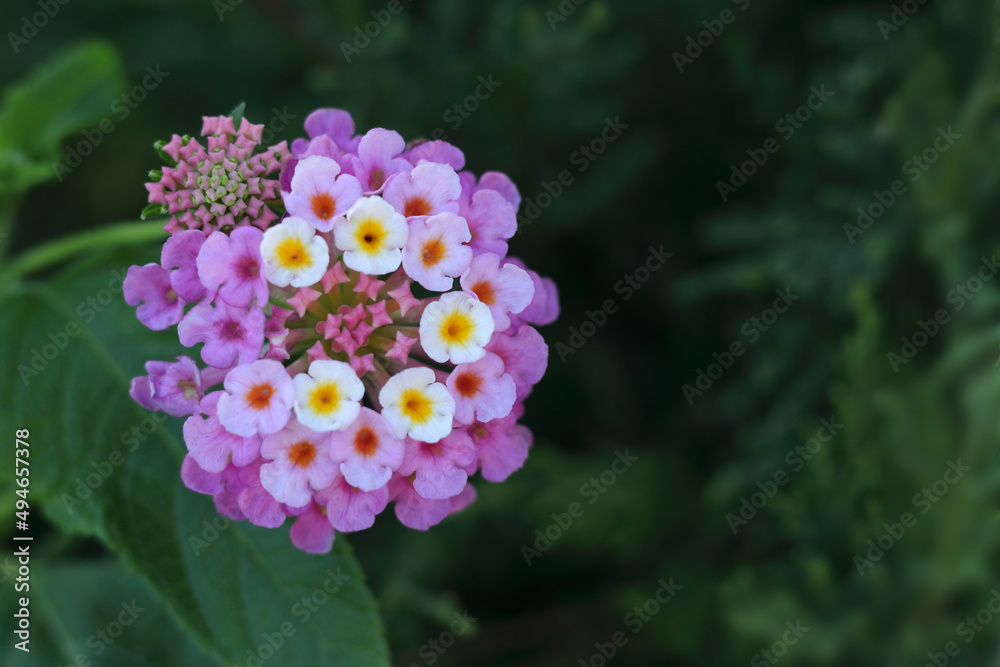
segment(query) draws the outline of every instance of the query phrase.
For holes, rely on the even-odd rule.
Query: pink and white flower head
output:
[[[323,108],[307,116],[307,138],[294,141],[294,159],[283,144],[261,151],[262,127],[224,117],[204,119],[205,144],[178,135],[161,149],[172,162],[148,187],[152,209],[171,216],[160,263],[130,268],[124,292],[143,324],[158,330],[177,325],[179,342],[188,348],[202,343],[201,360],[149,361],[145,375],[134,379],[130,393],[144,407],[187,418],[183,431],[188,450],[180,475],[189,489],[211,495],[220,514],[274,528],[292,516],[291,540],[310,554],[329,551],[337,533],[370,528],[391,501],[402,524],[423,531],[466,507],[476,496],[469,477],[480,473],[488,482],[502,481],[524,464],[533,438],[520,422],[525,398],[544,373],[549,349],[534,326],[553,321],[559,310],[556,286],[507,254],[521,198],[510,178],[494,171],[478,177],[466,170],[462,150],[443,141],[406,143],[398,133],[377,127],[360,136],[347,112]]]

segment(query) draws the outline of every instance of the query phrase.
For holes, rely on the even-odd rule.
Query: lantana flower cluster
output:
[[[261,148],[263,126],[225,116],[203,118],[202,138],[176,136],[159,148],[171,162],[147,184],[152,211],[170,216],[160,262],[129,268],[123,295],[145,325],[159,331],[176,325],[179,342],[193,351],[172,361],[149,361],[145,375],[132,380],[131,396],[144,407],[182,418],[187,454],[180,474],[189,489],[212,496],[220,514],[273,529],[292,516],[291,539],[298,548],[315,553],[328,552],[336,533],[366,529],[392,502],[397,519],[410,528],[425,530],[472,502],[476,494],[468,479],[478,471],[487,481],[500,482],[524,465],[533,437],[519,422],[525,400],[545,372],[549,350],[535,326],[554,322],[559,310],[556,286],[508,254],[508,241],[517,230],[518,189],[505,174],[467,172],[461,150],[443,141],[406,142],[397,132],[377,127],[357,136],[349,113],[323,108],[306,118],[306,138]]]

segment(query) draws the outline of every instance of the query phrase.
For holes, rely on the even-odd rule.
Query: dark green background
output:
[[[577,665],[621,629],[629,639],[609,665],[746,665],[798,620],[810,630],[780,658],[784,665],[921,665],[951,641],[962,651],[949,664],[1000,665],[1000,622],[987,623],[971,637],[958,625],[987,605],[998,578],[998,378],[994,369],[1000,338],[999,281],[989,281],[971,298],[948,296],[998,250],[1000,139],[993,7],[986,1],[925,2],[898,30],[885,32],[891,4],[785,0],[652,2],[587,0],[552,27],[558,1],[413,1],[348,64],[340,46],[386,2],[246,0],[226,13],[205,2],[71,0],[16,54],[3,39],[0,79],[13,83],[80,41],[102,38],[119,54],[129,88],[140,83],[149,65],[170,73],[61,183],[50,179],[21,195],[0,188],[13,231],[2,250],[14,254],[62,235],[136,218],[145,204],[145,173],[159,166],[151,142],[200,130],[200,116],[223,113],[245,100],[250,121],[268,123],[278,111],[295,117],[277,139],[298,137],[308,111],[325,106],[348,109],[361,130],[384,125],[414,139],[442,127],[475,171],[504,170],[532,200],[565,169],[574,179],[511,243],[512,251],[560,285],[560,320],[542,330],[552,350],[548,373],[526,405],[536,442],[526,467],[501,485],[478,482],[478,502],[425,534],[404,529],[387,512],[373,529],[349,538],[378,600],[396,665],[431,664],[420,648],[449,628],[451,612],[465,610],[479,621],[435,662],[440,665]],[[68,617],[100,615],[106,580],[154,598],[93,540],[71,538],[51,526],[40,540],[39,583]],[[130,664],[167,665],[163,634],[177,632],[163,610],[160,631],[131,634]],[[773,136],[780,148],[724,203],[716,184]],[[521,551],[575,501],[585,511],[529,568]],[[737,340],[747,351],[691,405],[682,390]],[[780,470],[788,482],[735,535],[726,518]],[[898,179],[907,188],[865,234],[851,239],[844,227]],[[906,511],[917,523],[862,575],[854,561]],[[670,578],[684,588],[636,634],[626,616]],[[609,298],[618,308],[582,347],[562,360],[554,351]],[[949,318],[911,360],[895,369],[888,358],[941,308]],[[727,8],[736,19],[679,73],[674,57]],[[673,256],[628,300],[614,287],[660,246]],[[628,127],[582,174],[573,153],[599,135],[609,117]],[[501,86],[455,130],[445,114],[489,75]],[[950,127],[961,137],[914,182],[905,165]],[[971,469],[923,514],[913,499],[959,460]],[[791,137],[775,124],[806,102],[814,85],[834,93]],[[824,418],[844,427],[800,469],[785,454],[814,437]],[[582,490],[626,449],[639,460],[601,495]],[[800,298],[757,338],[745,326],[771,306],[778,288]],[[2,32],[18,31],[36,3],[7,1],[0,10]],[[66,620],[63,635],[81,641],[93,628]],[[37,439],[59,425],[38,424]]]

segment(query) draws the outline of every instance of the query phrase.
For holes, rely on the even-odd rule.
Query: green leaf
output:
[[[70,564],[41,558],[34,550],[31,562],[30,603],[31,634],[28,654],[15,648],[12,640],[0,648],[0,663],[8,667],[43,667],[86,664],[76,656],[105,667],[214,667],[218,662],[206,655],[186,637],[148,586],[129,572],[119,561],[111,560]],[[0,611],[7,618],[11,618],[16,610],[17,594],[3,595]],[[4,585],[14,588],[12,578]]]
[[[164,204],[150,203],[143,210],[140,216],[143,221],[165,216],[168,212],[168,208]]]
[[[234,127],[238,130],[241,124],[243,118],[245,114],[246,105],[245,101],[238,104],[232,111],[229,115],[233,118]]]
[[[283,644],[281,663],[306,667],[335,664],[388,665],[388,653],[373,598],[343,536],[338,536],[332,553],[320,556],[307,555],[290,544],[287,528],[270,530],[219,520],[210,498],[188,491],[179,480],[179,469],[184,446],[179,436],[181,420],[142,410],[128,398],[129,377],[142,374],[145,359],[167,360],[191,351],[178,346],[175,331],[151,332],[143,328],[121,298],[121,280],[128,264],[156,261],[156,250],[123,251],[94,258],[68,270],[47,286],[24,287],[0,301],[5,314],[0,325],[0,375],[11,380],[0,386],[0,433],[29,428],[32,457],[31,500],[64,529],[99,536],[145,578],[172,609],[182,625],[213,654],[231,663],[245,663],[247,655],[284,627],[295,635]],[[1,448],[12,457],[13,440],[5,438]],[[337,573],[347,578],[332,594]]]
[[[61,156],[61,143],[64,138],[85,128],[96,125],[104,119],[115,120],[113,103],[126,87],[120,59],[113,47],[105,42],[90,42],[65,51],[26,78],[7,88],[0,111],[0,197],[25,190],[32,185],[55,176],[52,166]]]

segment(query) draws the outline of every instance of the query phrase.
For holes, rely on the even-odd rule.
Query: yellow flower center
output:
[[[340,393],[336,384],[331,382],[326,383],[317,383],[309,395],[309,407],[312,412],[319,415],[327,415],[335,411],[338,407],[341,401]]]
[[[432,403],[422,391],[418,389],[409,389],[404,392],[401,401],[402,411],[413,423],[422,423],[428,420],[432,415]]]
[[[280,264],[284,267],[290,269],[298,269],[308,265],[311,259],[307,250],[300,239],[296,238],[288,238],[280,243],[276,250],[276,256]]]
[[[475,328],[474,322],[470,316],[464,313],[458,312],[453,312],[445,318],[441,325],[440,332],[441,337],[447,342],[457,344],[464,344],[472,334]]]

